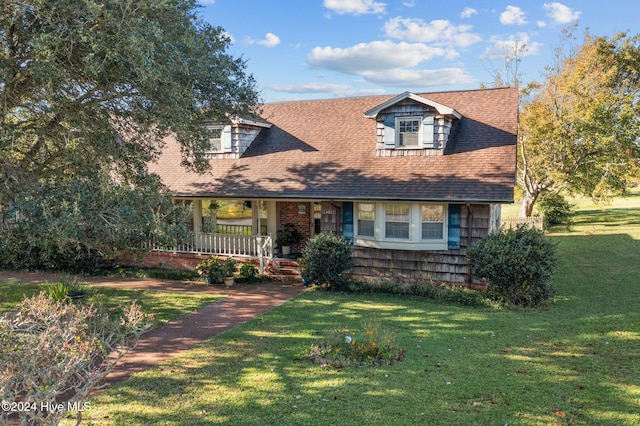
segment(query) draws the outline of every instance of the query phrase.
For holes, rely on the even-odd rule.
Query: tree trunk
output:
[[[524,218],[529,217],[532,215],[534,205],[538,197],[539,193],[530,193],[527,191],[525,191],[519,215],[520,218]]]

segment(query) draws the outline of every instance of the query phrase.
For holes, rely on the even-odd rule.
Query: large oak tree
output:
[[[543,83],[530,85],[531,100],[521,106],[519,139],[518,184],[525,190],[520,216],[530,216],[537,198],[544,193],[562,191],[590,196],[597,200],[605,200],[613,194],[624,193],[630,182],[637,178],[639,170],[640,108],[640,38],[623,33],[610,37],[594,37],[586,33],[582,45],[565,56],[559,51],[556,64],[547,69],[546,79]]]
[[[159,225],[168,221],[162,214],[168,205],[158,198],[145,199],[152,191],[162,191],[158,181],[148,176],[147,165],[160,151],[163,137],[173,132],[182,146],[184,165],[201,171],[208,166],[202,154],[208,138],[202,124],[204,119],[228,116],[251,116],[259,102],[255,81],[245,70],[246,62],[227,53],[230,40],[222,28],[212,26],[200,20],[195,0],[3,0],[0,6],[0,206],[14,204],[26,210],[46,194],[47,203],[67,203],[69,210],[77,209],[75,222],[87,227],[121,235],[126,222],[131,229],[147,228],[149,218],[157,219]],[[42,221],[40,225],[53,222],[45,204],[30,212],[25,220]],[[95,232],[76,242],[82,245],[99,243]],[[51,191],[57,191],[58,197],[51,197]],[[55,215],[66,215],[59,208]],[[117,199],[118,209],[112,208]],[[57,223],[70,222],[63,218]],[[126,212],[126,221],[120,220]]]

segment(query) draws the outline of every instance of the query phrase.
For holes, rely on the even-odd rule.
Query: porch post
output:
[[[194,232],[197,233],[201,233],[202,229],[202,202],[200,199],[196,199],[193,204],[194,206],[194,216],[193,220]]]
[[[257,238],[256,236],[257,252],[259,260],[260,274],[263,275],[264,273],[265,268],[264,261],[264,255],[263,248],[262,243],[263,245],[263,240],[262,236],[258,236]]]

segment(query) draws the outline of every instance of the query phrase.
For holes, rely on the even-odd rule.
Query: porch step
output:
[[[284,275],[299,276],[301,275],[300,268],[299,264],[295,260],[279,258],[276,257],[272,259],[270,267],[270,272],[274,275]]]

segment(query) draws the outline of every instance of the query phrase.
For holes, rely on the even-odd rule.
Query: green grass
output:
[[[461,307],[420,298],[308,292],[171,360],[159,368],[148,370],[91,399],[92,410],[83,414],[90,424],[237,425],[327,425],[393,424],[398,425],[629,425],[640,424],[640,247],[640,206],[625,204],[603,213],[600,209],[581,211],[572,230],[551,234],[559,249],[559,267],[555,282],[557,294],[551,306],[540,311]],[[407,353],[404,359],[393,366],[346,369],[326,369],[298,359],[324,333],[334,328],[352,327],[374,314],[395,334]]]
[[[153,313],[156,323],[160,324],[173,320],[197,310],[202,307],[215,302],[224,296],[202,293],[159,291],[142,290],[95,286],[83,286],[88,295],[80,303],[89,302],[114,307],[137,300],[144,312]],[[35,295],[42,291],[46,291],[47,287],[55,283],[28,283],[9,280],[0,280],[0,311],[9,309],[18,305],[23,298]]]

